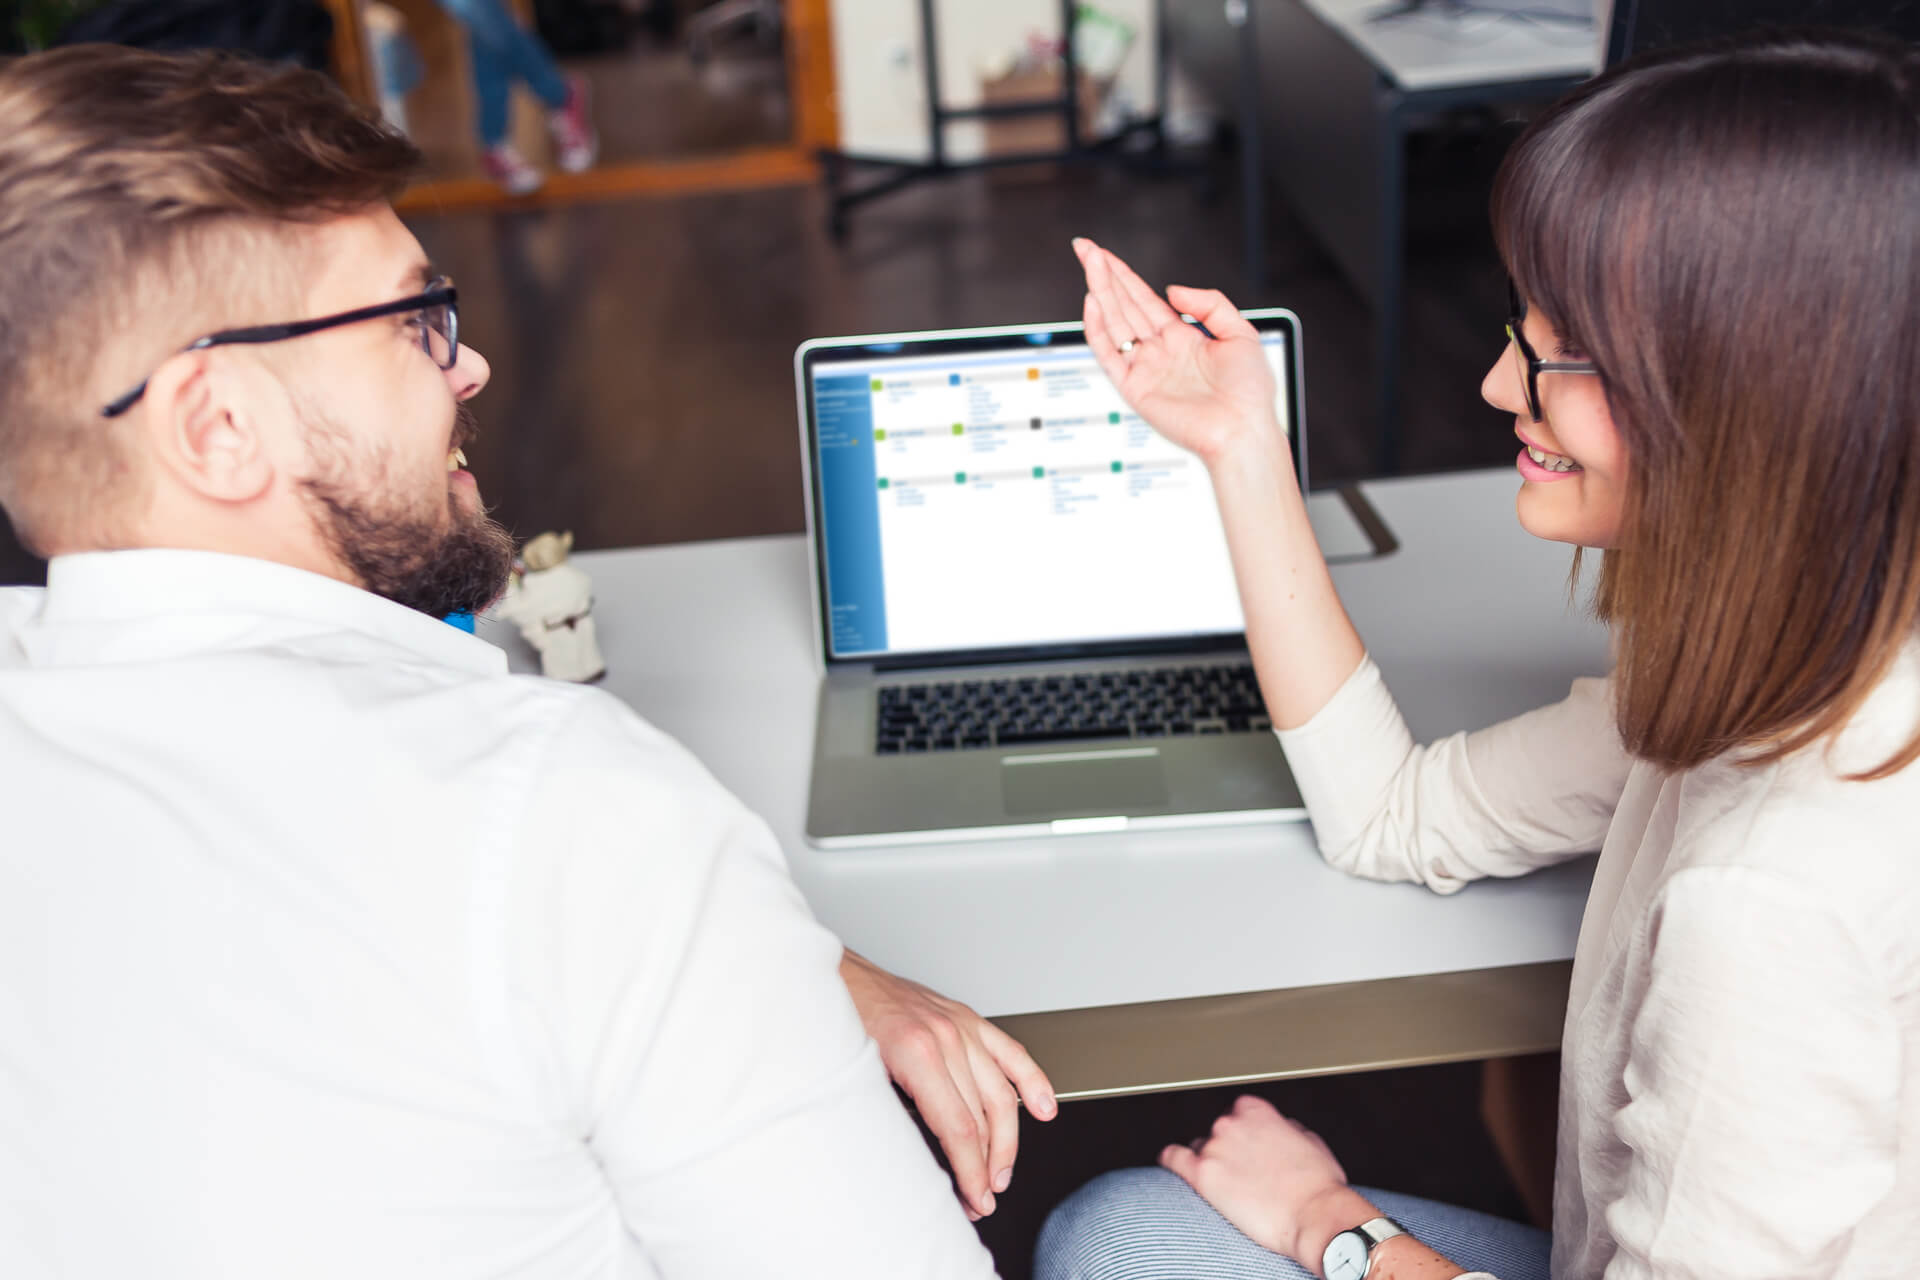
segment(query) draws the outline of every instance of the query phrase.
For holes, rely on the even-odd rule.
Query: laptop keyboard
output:
[[[1136,739],[1264,731],[1271,727],[1250,664],[1153,668],[1040,677],[1001,678],[886,686],[879,688],[876,753],[897,754],[1102,739]]]

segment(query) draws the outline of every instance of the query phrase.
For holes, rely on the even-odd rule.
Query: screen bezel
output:
[[[1106,657],[1133,654],[1226,650],[1245,647],[1244,632],[1177,633],[1112,640],[844,656],[834,653],[828,605],[823,500],[818,473],[814,373],[820,366],[859,360],[971,354],[1084,344],[1080,322],[1063,322],[966,330],[867,335],[809,340],[795,351],[795,370],[806,493],[807,528],[816,654],[825,667],[871,666],[879,670]],[[1241,312],[1262,335],[1277,333],[1285,338],[1293,462],[1303,491],[1307,484],[1306,434],[1299,319],[1289,309],[1269,308]]]

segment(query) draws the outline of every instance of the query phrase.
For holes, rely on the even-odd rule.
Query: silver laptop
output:
[[[806,832],[815,845],[833,847],[1251,822],[1306,816],[1255,686],[1227,547],[1206,470],[1130,411],[1094,361],[1077,323],[813,340],[796,351],[817,638],[823,664]],[[1299,321],[1290,311],[1245,312],[1262,334],[1302,484],[1306,473]]]

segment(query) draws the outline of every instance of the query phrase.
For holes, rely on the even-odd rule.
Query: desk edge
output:
[[[1007,1016],[992,1021],[1024,1045],[1048,1074],[1061,1100],[1087,1099],[1512,1056],[1554,1050],[1560,1046],[1572,961],[1562,961],[1271,991]]]

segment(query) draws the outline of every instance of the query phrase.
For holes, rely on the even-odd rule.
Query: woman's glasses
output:
[[[1538,388],[1538,378],[1541,373],[1563,373],[1597,375],[1599,371],[1591,361],[1544,361],[1539,358],[1524,335],[1525,304],[1516,286],[1510,280],[1508,286],[1510,306],[1506,332],[1518,362],[1527,408],[1533,422],[1544,422]]]
[[[181,350],[195,351],[226,344],[261,344],[277,342],[381,317],[417,311],[421,346],[442,370],[452,370],[458,359],[457,291],[445,276],[430,280],[422,293],[413,296],[316,319],[227,330],[202,337]],[[147,379],[101,409],[102,417],[113,418],[125,413],[146,394]]]

